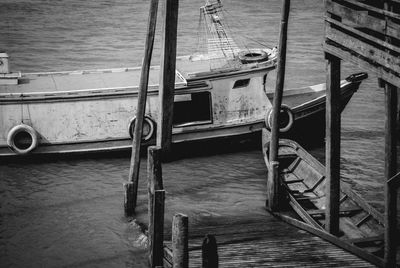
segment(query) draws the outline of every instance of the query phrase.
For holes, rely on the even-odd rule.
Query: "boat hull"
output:
[[[279,143],[278,158],[279,163],[278,176],[288,204],[301,220],[313,228],[324,231],[325,221],[326,195],[326,186],[325,167],[317,160],[306,151],[297,143],[291,140],[285,139],[280,139]],[[382,257],[383,237],[384,228],[382,215],[351,189],[343,180],[340,184],[340,197],[339,226],[340,230],[338,236],[342,241],[360,249],[367,255]],[[263,132],[263,153],[267,168],[269,169],[269,132],[265,129]],[[290,212],[281,211],[282,215],[290,215]]]
[[[3,98],[0,103],[2,110],[3,122],[9,122],[0,126],[3,136],[0,146],[0,157],[20,156],[5,143],[10,128],[21,122],[21,117],[28,124],[33,126],[39,134],[39,146],[27,155],[87,153],[129,150],[132,146],[128,126],[134,112],[138,92],[128,88],[115,89],[65,92],[54,94],[25,94],[23,98]],[[266,111],[271,108],[271,97],[272,91],[265,93],[266,89],[262,86],[267,74],[274,67],[268,67],[235,74],[231,76],[221,76],[202,80],[198,79],[176,89],[175,94],[174,114],[179,115],[174,125],[172,138],[174,143],[241,136],[259,131],[263,128]],[[324,127],[325,97],[324,88],[320,86],[310,90],[290,90],[283,100],[290,104],[294,114],[295,121],[292,129],[285,136],[309,137],[317,130],[322,131]],[[156,87],[149,88],[146,114],[155,122],[153,131],[155,132],[158,112],[158,91]],[[362,79],[351,81],[343,81],[341,90],[344,101],[343,108],[359,86]],[[155,134],[143,143],[144,147],[155,143]],[[302,133],[305,125],[312,125],[312,131]],[[313,95],[302,100],[299,96],[310,95],[310,91]],[[186,114],[190,114],[194,111],[194,117],[187,119]],[[235,87],[238,81],[242,83],[239,87]]]

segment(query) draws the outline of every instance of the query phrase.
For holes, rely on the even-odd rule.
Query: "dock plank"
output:
[[[337,247],[326,241],[278,220],[272,216],[264,218],[257,222],[249,221],[236,222],[232,224],[224,224],[204,226],[194,226],[190,229],[189,252],[189,261],[190,267],[201,267],[201,245],[203,237],[208,233],[215,235],[218,245],[219,263],[221,267],[373,267],[375,266],[346,251]],[[166,245],[170,248],[170,242],[166,240]]]

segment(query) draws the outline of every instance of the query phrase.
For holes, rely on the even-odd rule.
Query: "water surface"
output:
[[[129,155],[114,155],[107,157],[72,158],[61,160],[51,159],[27,162],[18,160],[0,164],[0,267],[144,267],[146,263],[140,232],[125,220],[122,208],[123,193],[122,184],[128,175]],[[140,64],[143,54],[146,24],[149,2],[137,0],[58,1],[38,0],[1,0],[0,5],[0,49],[9,52],[13,71],[34,72],[136,66]],[[192,212],[191,221],[222,219],[228,221],[251,210],[262,213],[265,199],[265,168],[260,150],[253,144],[238,150],[223,150],[218,153],[202,154],[198,152],[191,158],[183,159],[164,165],[164,179],[167,191],[168,208],[180,212]],[[384,124],[383,91],[378,87],[376,78],[372,76],[363,83],[342,114],[342,173],[347,177],[347,181],[372,204],[381,210],[383,203]],[[298,87],[325,82],[325,62],[321,46],[323,35],[323,1],[303,0],[293,1],[289,27],[288,55],[286,87]],[[278,38],[281,0],[266,1],[256,0],[251,1],[227,0],[224,7],[229,11],[228,20],[236,36],[246,36],[252,39],[238,38],[239,43],[254,46],[260,43],[276,46]],[[197,49],[199,8],[203,1],[187,0],[180,3],[178,38],[178,55],[190,54]],[[138,216],[144,219],[146,211],[145,176],[140,180]],[[344,64],[342,77],[360,70],[349,64]],[[153,64],[159,64],[160,40],[157,36]],[[311,151],[318,159],[323,159],[324,149],[322,145]],[[141,165],[141,174],[145,174],[145,165]],[[274,85],[272,74],[269,83]]]

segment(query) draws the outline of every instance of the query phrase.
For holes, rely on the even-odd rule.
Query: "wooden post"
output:
[[[189,268],[189,262],[188,239],[188,216],[181,214],[177,214],[173,216],[172,231],[172,254],[173,254],[172,258],[173,268]]]
[[[277,67],[277,76],[276,85],[273,102],[273,112],[270,147],[270,155],[269,155],[271,166],[276,162],[277,164],[279,141],[279,116],[282,99],[284,84],[285,74],[286,58],[287,36],[288,21],[290,8],[290,0],[283,0],[282,11],[282,15],[280,29],[279,51],[279,55]],[[279,175],[277,174],[278,168],[277,166],[275,169],[271,169],[268,175],[268,183],[267,194],[268,204],[267,208],[272,211],[278,211],[280,186],[279,179]]]
[[[147,164],[148,184],[148,216],[149,220],[148,233],[149,249],[152,250],[152,245],[154,233],[153,232],[153,226],[154,216],[153,212],[154,208],[154,194],[156,190],[164,190],[162,176],[161,153],[161,148],[156,146],[149,146],[148,149],[148,160]],[[151,257],[151,252],[150,255]]]
[[[140,156],[140,152],[142,132],[146,104],[149,73],[153,48],[156,24],[158,4],[158,0],[151,0],[150,5],[150,9],[148,21],[148,27],[145,48],[145,53],[142,65],[137,107],[134,132],[132,144],[132,149],[130,166],[128,182],[124,184],[125,192],[124,207],[126,216],[132,216],[135,211],[137,200],[137,194],[139,178]]]
[[[327,183],[325,191],[326,191],[326,214],[325,229],[330,233],[334,235],[339,235],[339,214],[340,182],[340,147],[341,133],[340,94],[340,59],[330,54],[326,53],[325,55],[327,62],[326,102],[326,173]]]
[[[219,262],[217,245],[215,237],[212,235],[207,234],[203,241],[202,246],[202,267],[205,268],[218,268]]]
[[[177,32],[178,12],[179,0],[166,0],[164,15],[164,25],[162,47],[161,63],[159,92],[160,112],[159,121],[157,127],[157,145],[161,147],[165,155],[169,154],[171,149],[172,135],[174,93],[176,68],[176,52]]]
[[[397,101],[397,88],[389,83],[384,82],[385,98],[385,177],[386,181],[392,178],[397,172],[397,129],[396,125]],[[386,267],[396,267],[396,244],[398,239],[397,228],[397,187],[390,187],[389,183],[385,183],[384,193],[385,195],[385,238],[384,261]]]
[[[154,193],[153,221],[152,228],[152,233],[153,233],[150,251],[150,267],[163,266],[164,240],[164,214],[165,190],[156,190]]]

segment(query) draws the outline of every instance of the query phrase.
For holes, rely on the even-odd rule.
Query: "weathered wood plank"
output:
[[[394,71],[400,74],[400,58],[394,56],[390,54],[385,51],[366,43],[360,40],[332,27],[326,27],[325,37],[345,47],[350,50],[354,51],[362,56],[374,61],[378,64]]]
[[[400,87],[400,75],[385,70],[383,66],[380,66],[371,62],[366,58],[358,54],[354,51],[352,51],[340,45],[328,40],[328,41],[324,42],[323,47],[325,52],[327,52],[352,63],[362,68],[370,71],[374,73],[379,77],[387,81],[396,86]]]
[[[390,11],[378,8],[375,7],[364,3],[360,1],[354,0],[342,0],[343,3],[349,3],[361,8],[363,8],[368,11],[370,11],[396,19],[400,20],[400,15]]]
[[[372,16],[368,15],[368,11],[364,10],[355,10],[351,8],[344,6],[339,3],[331,1],[332,0],[327,0],[325,8],[327,12],[331,13],[341,18],[343,23],[347,23],[347,21],[351,22],[357,26],[355,27],[361,27],[370,29],[379,32],[383,32],[385,29],[385,21]]]
[[[334,25],[339,29],[343,29],[349,32],[353,33],[357,36],[364,38],[366,40],[379,45],[386,48],[398,53],[400,53],[400,47],[396,46],[393,45],[385,41],[372,36],[354,28],[348,26],[343,23],[333,19],[326,17],[325,20],[328,24]],[[399,39],[400,37],[400,31],[399,33]]]

